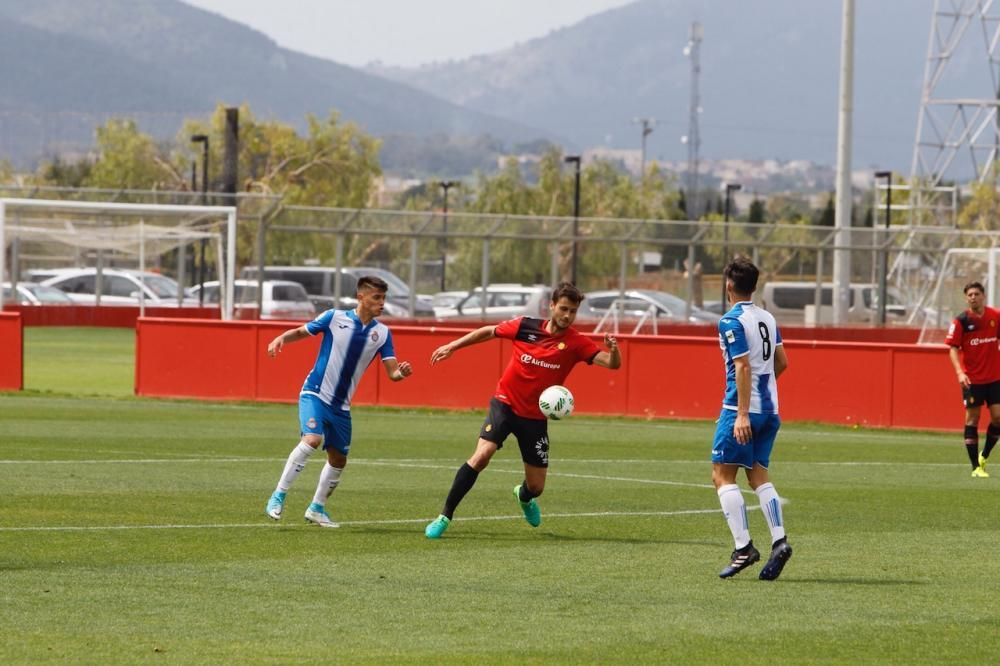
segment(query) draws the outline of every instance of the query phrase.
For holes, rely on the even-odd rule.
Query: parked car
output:
[[[436,315],[440,317],[442,312],[449,312],[454,311],[455,307],[458,303],[469,295],[469,291],[442,291],[434,294],[431,298],[431,303]]]
[[[483,318],[491,320],[506,319],[522,315],[536,317],[548,317],[551,294],[551,288],[543,285],[528,286],[519,284],[500,284],[487,285],[485,293],[481,287],[474,288],[452,307],[440,307],[435,309],[439,318]]]
[[[813,281],[771,281],[766,283],[761,291],[761,305],[775,316],[777,321],[785,323],[804,323],[806,307],[816,305],[817,284]],[[847,321],[855,323],[875,322],[878,308],[878,287],[872,284],[862,283],[849,284]],[[887,292],[886,314],[889,321],[902,321],[907,315],[907,308],[894,287],[888,287]],[[817,319],[813,323],[819,323],[829,320],[832,314],[833,292],[833,283],[825,282],[820,285],[820,308],[816,311]]]
[[[302,285],[296,282],[276,280],[264,280],[261,307],[258,317],[263,320],[312,320],[316,314],[316,309]],[[239,319],[239,311],[243,309],[256,308],[258,303],[258,281],[238,279],[234,281],[234,311]],[[220,282],[210,281],[203,284],[204,293],[203,302],[207,305],[217,305],[220,301]],[[200,299],[201,286],[196,285],[192,290],[194,298]]]
[[[107,268],[102,270],[101,305],[139,306],[141,293],[147,307],[178,307],[178,283],[169,277],[156,273],[132,270]],[[56,287],[64,291],[76,304],[97,304],[96,292],[97,268],[75,268],[73,269],[58,269],[53,277],[44,280],[42,284]],[[185,295],[182,304],[186,306],[198,306],[198,301]]]
[[[410,289],[406,282],[393,273],[384,269],[375,267],[345,267],[341,269],[341,290],[340,299],[336,298],[335,289],[336,267],[276,266],[264,266],[264,278],[271,280],[288,280],[300,283],[305,289],[318,311],[334,308],[352,308],[356,306],[357,280],[363,275],[373,275],[384,279],[389,287],[384,314],[390,317],[421,317],[432,318],[436,315],[430,302],[418,297],[412,313],[410,309]],[[254,267],[245,267],[241,273],[241,278],[253,280],[258,277],[258,269]]]
[[[43,285],[33,282],[18,282],[16,286],[17,297],[15,298],[9,282],[3,282],[3,303],[8,304],[31,305],[72,305],[73,302],[66,293],[55,287]]]
[[[584,302],[588,309],[588,313],[603,317],[612,308],[618,308],[619,317],[638,318],[648,313],[656,316],[658,320],[679,323],[704,324],[715,324],[721,319],[720,315],[692,306],[690,315],[686,317],[687,304],[685,300],[673,294],[661,291],[641,289],[630,289],[623,292],[616,290],[605,290],[588,293]]]

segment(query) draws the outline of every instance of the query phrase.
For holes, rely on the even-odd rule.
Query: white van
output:
[[[814,315],[813,320],[807,323],[830,323],[832,319],[833,293],[833,283],[825,282],[820,285],[820,303],[816,303],[817,282],[795,282],[771,281],[766,283],[760,292],[761,306],[772,313],[779,322],[801,324],[806,323],[807,306],[814,306],[815,310],[810,309]],[[872,323],[877,321],[878,313],[878,285],[862,283],[850,285],[849,293],[847,322],[852,323]],[[888,287],[887,292],[886,318],[888,322],[901,321],[906,315],[906,308],[894,287]]]

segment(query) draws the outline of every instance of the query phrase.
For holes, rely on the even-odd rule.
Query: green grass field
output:
[[[355,408],[352,459],[328,508],[342,528],[328,531],[301,522],[322,464],[314,458],[289,494],[285,519],[277,525],[262,510],[297,434],[296,406],[198,403],[61,394],[82,374],[101,374],[66,356],[61,386],[0,395],[0,596],[0,663],[751,663],[990,663],[1000,647],[995,554],[1000,478],[972,480],[956,435],[855,430],[787,423],[774,456],[773,479],[782,497],[794,556],[778,582],[758,581],[759,564],[726,582],[717,578],[733,546],[708,477],[712,423],[573,418],[551,425],[552,461],[540,528],[526,525],[510,492],[522,476],[514,442],[500,453],[467,498],[443,540],[425,539],[422,527],[436,515],[458,466],[471,452],[482,414]],[[754,495],[747,494],[752,532],[759,546],[769,543]]]

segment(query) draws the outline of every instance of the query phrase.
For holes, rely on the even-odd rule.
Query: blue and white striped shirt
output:
[[[718,325],[719,339],[726,371],[726,390],[722,408],[736,410],[738,403],[734,359],[748,355],[751,371],[750,413],[765,414],[778,414],[777,386],[774,374],[774,351],[782,342],[774,317],[768,312],[747,301],[738,303],[722,317]]]
[[[323,402],[349,412],[352,397],[364,372],[377,354],[384,360],[395,357],[391,334],[388,327],[374,319],[364,326],[353,309],[345,311],[332,309],[324,312],[305,326],[310,335],[322,334],[323,336],[315,365],[305,380],[301,393],[317,395]]]

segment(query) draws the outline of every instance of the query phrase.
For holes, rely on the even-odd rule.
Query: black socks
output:
[[[440,512],[450,520],[453,516],[454,511],[467,493],[471,490],[477,480],[479,472],[472,468],[468,463],[464,463],[458,470],[456,474],[451,488],[445,501],[444,508]]]

